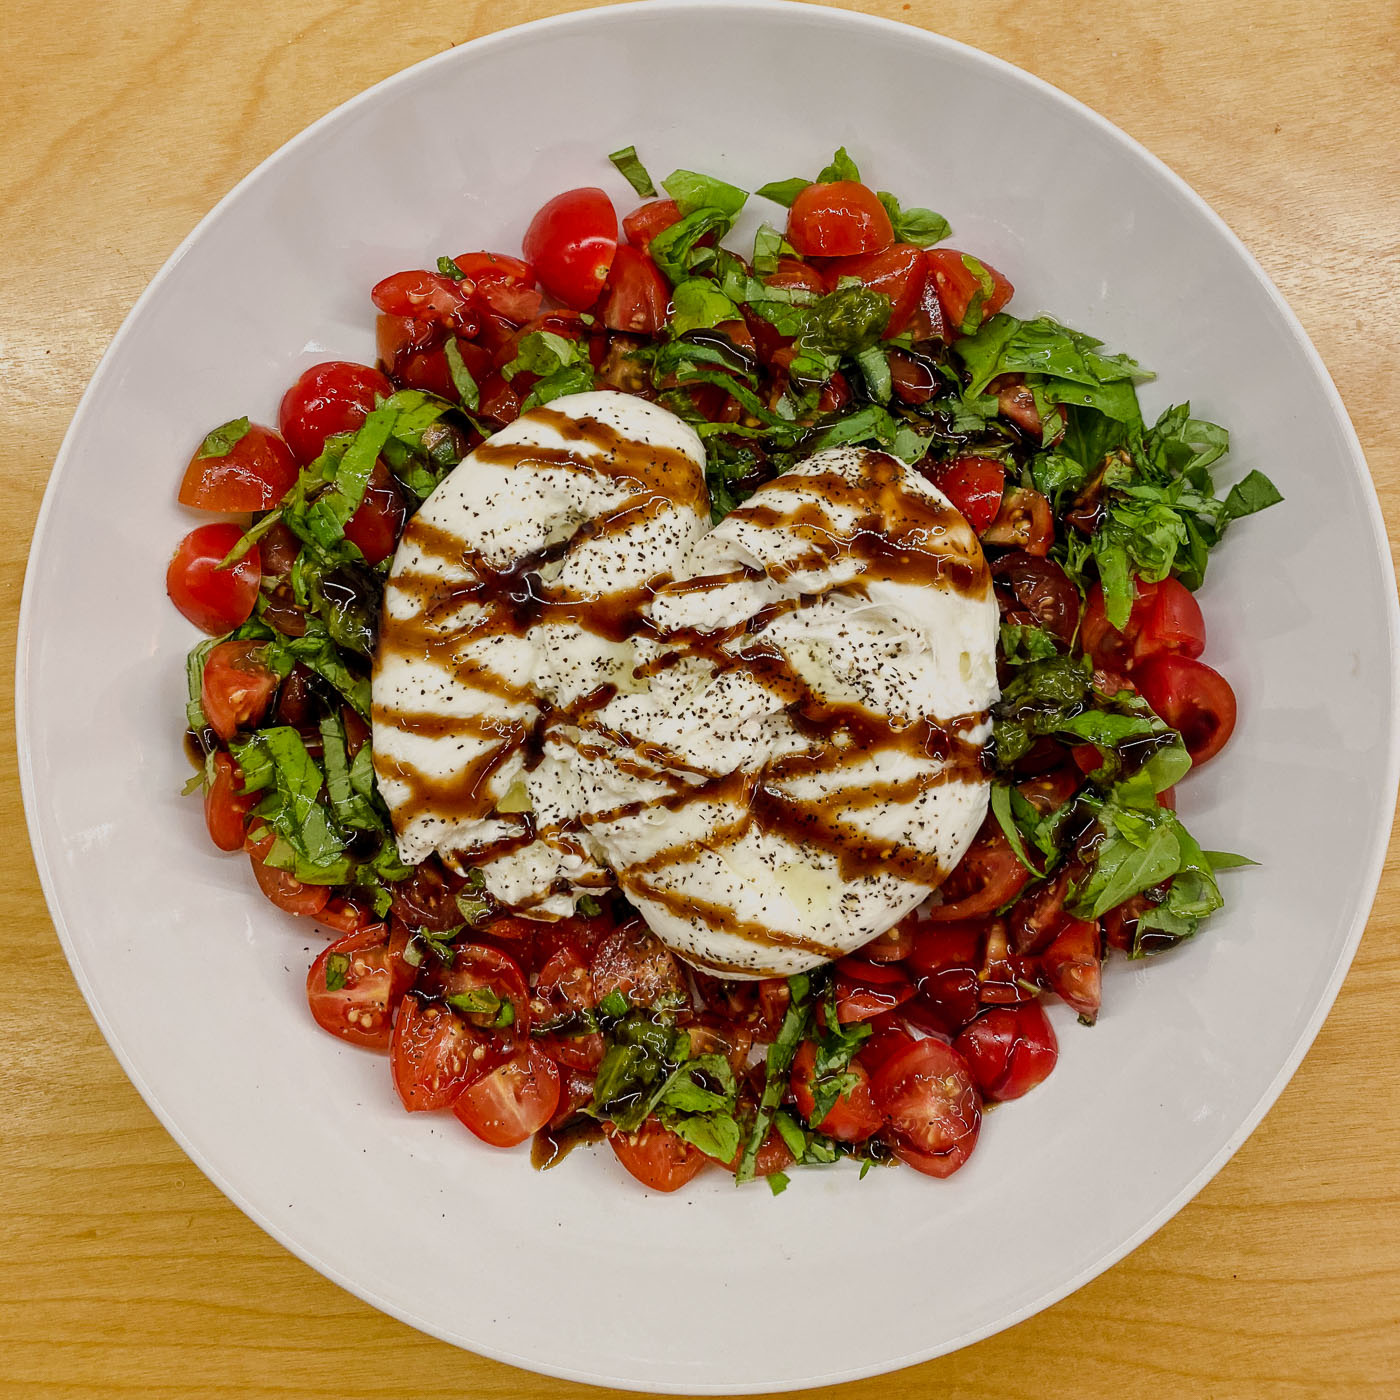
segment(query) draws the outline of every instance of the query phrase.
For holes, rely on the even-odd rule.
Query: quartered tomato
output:
[[[926,251],[933,283],[948,324],[955,330],[969,335],[989,317],[1002,309],[1010,299],[1014,290],[1011,283],[996,269],[972,256],[950,248],[931,248]]]
[[[844,1089],[820,1123],[810,1123],[816,1104],[812,1086],[816,1064],[816,1046],[810,1041],[804,1041],[794,1059],[790,1081],[797,1107],[804,1120],[823,1133],[843,1141],[853,1142],[865,1140],[878,1130],[884,1116],[876,1106],[871,1090],[869,1072],[859,1060],[853,1060],[847,1072],[854,1082]]]
[[[673,1192],[688,1183],[710,1160],[704,1153],[653,1119],[649,1119],[634,1133],[617,1132],[609,1136],[608,1142],[618,1159],[630,1174],[649,1189],[660,1192]]]
[[[1076,920],[1070,920],[1041,957],[1041,966],[1051,989],[1085,1020],[1091,1021],[1096,1018],[1100,1007],[1102,978],[1100,933],[1098,923]]]
[[[279,411],[279,425],[282,435],[296,460],[304,466],[320,455],[327,437],[359,428],[375,405],[376,395],[387,397],[394,391],[389,380],[377,370],[355,362],[331,361],[316,365],[304,372],[283,397]]]
[[[1232,735],[1237,719],[1236,697],[1228,681],[1211,667],[1184,655],[1162,653],[1141,664],[1133,674],[1137,689],[1149,706],[1169,725],[1180,732],[1193,764],[1199,766],[1216,755]]]
[[[1047,1078],[1057,1062],[1058,1046],[1054,1031],[1039,1002],[1031,1001],[1014,1007],[993,1007],[983,1012],[957,1036],[953,1046],[966,1062],[981,1093],[987,1099],[1003,1101],[1020,1097]]]
[[[1054,540],[1054,518],[1048,499],[1034,488],[1013,487],[1005,492],[996,518],[981,536],[984,544],[1016,548],[1035,556],[1047,555]]]
[[[313,962],[307,978],[307,996],[312,1015],[322,1028],[350,1042],[377,1049],[389,1048],[393,1015],[413,975],[403,958],[408,936],[400,926],[391,932],[381,923],[331,943]]]
[[[919,305],[929,274],[928,264],[923,250],[913,245],[897,243],[880,251],[832,260],[824,270],[827,288],[834,290],[843,278],[854,277],[869,289],[888,297],[892,305],[891,316],[882,335],[888,340],[905,330]]]
[[[914,995],[914,986],[902,970],[893,965],[848,956],[836,964],[835,988],[838,1020],[845,1024],[871,1019],[902,1004]]]
[[[423,1003],[413,993],[404,997],[395,1015],[390,1042],[391,1070],[396,1091],[408,1112],[431,1111],[448,1107],[471,1080],[487,1070],[488,1040],[451,1010],[434,1002]]]
[[[241,849],[244,843],[248,816],[258,800],[258,794],[242,794],[242,773],[236,761],[227,753],[221,750],[213,758],[213,778],[204,794],[204,814],[211,839],[218,849],[229,852]]]
[[[1081,602],[1079,590],[1056,561],[1021,550],[1013,550],[995,560],[992,566],[992,577],[1002,586],[999,597],[1009,592],[1016,605],[1012,611],[1029,615],[1025,620],[1044,628],[1068,647],[1079,625]]]
[[[262,661],[265,644],[254,641],[231,640],[214,645],[205,661],[201,685],[201,707],[210,726],[225,743],[235,738],[240,729],[256,725],[266,713],[279,679]]]
[[[393,553],[407,518],[407,505],[395,479],[381,461],[376,461],[360,504],[344,525],[344,536],[359,549],[368,564],[373,566],[388,558]]]
[[[532,1044],[521,1044],[507,1059],[484,1075],[468,1084],[451,1105],[457,1118],[478,1137],[494,1146],[510,1147],[524,1141],[549,1122],[554,1114],[561,1095],[561,1081],[558,1066],[541,1050]]]
[[[916,931],[914,945],[905,963],[919,988],[915,998],[900,1008],[900,1015],[925,1032],[952,1035],[973,1018],[980,1007],[980,975],[986,926],[981,922],[929,923]]]
[[[680,220],[680,212],[675,200],[667,198],[652,200],[642,205],[624,218],[622,225],[624,235],[629,243],[636,248],[645,249],[653,238]]]
[[[472,313],[472,297],[476,286],[469,280],[456,280],[441,273],[415,270],[396,273],[378,283],[371,291],[371,298],[378,309],[387,315],[431,322],[463,334],[475,334],[476,326]]]
[[[566,191],[547,202],[535,215],[523,240],[523,251],[546,292],[567,306],[583,311],[594,304],[602,290],[617,249],[618,223],[615,210],[606,192],[593,186]]]
[[[616,249],[609,274],[602,309],[602,322],[611,329],[632,334],[654,335],[665,325],[670,301],[670,286],[653,261],[645,252],[626,244],[619,244]]]
[[[561,1018],[581,1018],[596,1005],[591,974],[587,963],[576,948],[566,944],[559,947],[542,966],[534,992],[533,1009],[535,1020],[547,1022]],[[565,1028],[541,1038],[541,1044],[559,1064],[591,1074],[599,1067],[606,1050],[606,1043],[601,1033],[577,1026]]]
[[[775,270],[761,278],[765,285],[776,288],[809,290],[820,296],[828,290],[827,283],[821,271],[811,264],[791,257],[783,257],[778,260]]]
[[[810,257],[842,257],[878,252],[894,243],[894,235],[889,216],[873,190],[853,180],[810,184],[799,193],[790,207],[787,225],[787,239],[800,255]]]
[[[870,1074],[874,1074],[885,1062],[915,1043],[915,1038],[895,1015],[887,1015],[873,1020],[871,1033],[858,1052],[858,1060]]]
[[[266,858],[275,842],[270,835],[248,846],[252,870],[262,892],[270,901],[286,912],[300,916],[316,916],[329,900],[329,888],[325,885],[305,883],[289,872],[267,864]]]
[[[277,504],[296,481],[297,466],[286,443],[272,430],[257,424],[252,424],[223,455],[205,456],[203,446],[191,459],[181,484],[178,499],[182,505],[210,511],[236,513],[266,510]]]
[[[378,921],[368,910],[352,900],[339,896],[333,896],[314,917],[317,923],[334,930],[343,936],[360,931]]]
[[[949,1176],[966,1161],[976,1143],[981,1117],[979,1098],[966,1062],[950,1046],[935,1038],[923,1038],[885,1061],[874,1074],[871,1085],[876,1105],[886,1117],[885,1135],[896,1156],[922,1173],[940,1177]]]
[[[524,260],[506,255],[481,251],[461,254],[453,259],[455,264],[475,286],[475,299],[489,312],[518,323],[529,321],[540,314],[543,299],[535,284],[534,270]]]
[[[1170,653],[1195,659],[1203,652],[1206,640],[1204,618],[1194,596],[1177,578],[1169,577],[1157,583],[1134,579],[1134,599],[1129,616],[1121,632],[1108,621],[1102,586],[1095,582],[1087,596],[1080,639],[1084,652],[1093,658],[1096,665],[1109,670],[1131,673],[1137,665],[1159,655]]]
[[[997,517],[1001,505],[1005,480],[1005,466],[999,459],[976,455],[963,455],[921,470],[967,520],[976,534],[981,535]]]
[[[923,918],[934,923],[982,918],[992,913],[1017,895],[1029,879],[1030,873],[1016,855],[999,826],[987,825],[982,831],[942,887],[943,903],[925,908]]]
[[[182,540],[166,571],[167,593],[179,611],[196,626],[215,636],[233,629],[251,617],[258,593],[261,576],[260,558],[256,543],[238,560],[224,569],[219,566],[245,533],[237,524],[213,523],[195,528]]]

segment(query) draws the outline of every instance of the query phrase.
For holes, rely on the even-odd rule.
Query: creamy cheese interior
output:
[[[526,415],[471,454],[433,494],[407,530],[391,572],[374,683],[374,762],[405,861],[436,851],[482,869],[489,891],[505,905],[540,918],[568,914],[578,893],[618,883],[662,940],[697,966],[732,977],[789,974],[854,949],[885,930],[926,897],[960,859],[985,814],[988,790],[979,761],[995,696],[997,607],[975,535],[942,495],[893,457],[864,448],[832,448],[767,485],[710,531],[700,441],[674,414],[631,396],[601,393],[572,396]]]

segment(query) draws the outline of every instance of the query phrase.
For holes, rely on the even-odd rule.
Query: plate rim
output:
[[[649,1381],[545,1363],[482,1342],[466,1346],[443,1329],[331,1266],[243,1195],[191,1142],[136,1066],[108,1020],[60,911],[58,885],[40,827],[30,739],[29,667],[36,575],[58,490],[101,385],[110,374],[135,323],[203,232],[243,190],[327,127],[348,117],[398,85],[412,83],[423,70],[459,61],[458,55],[518,41],[522,34],[628,23],[640,12],[689,9],[712,18],[716,9],[786,15],[795,26],[814,23],[908,35],[1013,82],[1024,84],[1091,125],[1146,164],[1195,210],[1241,259],[1276,311],[1320,383],[1361,486],[1374,550],[1388,587],[1386,641],[1390,695],[1400,697],[1400,601],[1385,519],[1366,456],[1337,387],[1303,325],[1256,258],[1212,206],[1163,160],[1093,108],[1039,76],[991,53],[919,25],[801,0],[630,0],[626,2],[549,16],[485,33],[398,70],[348,98],[294,134],[247,172],[205,213],[165,260],[127,312],[82,392],[49,474],[27,554],[15,646],[14,728],[19,782],[30,845],[51,923],[88,1009],[119,1065],[159,1123],[206,1178],[249,1219],[295,1257],[338,1286],[398,1321],[450,1345],[527,1371],[563,1380],[646,1393],[705,1395],[778,1393],[890,1374],[952,1353],[1017,1325],[1059,1302],[1117,1264],[1176,1215],[1221,1171],[1272,1108],[1312,1046],[1334,1004],[1369,921],[1384,871],[1400,788],[1400,718],[1392,706],[1380,795],[1390,794],[1390,819],[1375,825],[1355,912],[1323,989],[1293,1048],[1234,1132],[1194,1176],[1127,1238],[1082,1269],[1010,1313],[938,1345],[868,1365],[843,1368],[794,1380],[746,1385]]]

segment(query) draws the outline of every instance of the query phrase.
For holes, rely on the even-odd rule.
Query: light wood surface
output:
[[[6,676],[0,800],[7,835],[0,894],[6,945],[0,1045],[0,1394],[47,1397],[566,1397],[591,1393],[457,1352],[374,1312],[287,1254],[223,1199],[165,1134],[118,1069],[75,989],[44,908],[23,831]],[[59,441],[98,357],[138,293],[200,216],[242,175],[313,119],[381,77],[479,33],[581,4],[357,0],[107,0],[101,6],[8,0],[0,30],[0,404],[11,527],[0,536],[0,608],[8,668],[29,534]],[[1400,870],[1394,846],[1382,892],[1353,970],[1311,1054],[1263,1126],[1198,1200],[1127,1260],[1055,1308],[982,1344],[899,1376],[845,1387],[844,1400],[890,1395],[1085,1400],[1095,1398],[1400,1396]],[[1086,101],[1171,164],[1223,214],[1283,290],[1327,362],[1358,428],[1396,540],[1400,511],[1400,13],[1393,0],[1019,1],[1015,4],[874,0],[866,8],[954,36],[1013,61]]]

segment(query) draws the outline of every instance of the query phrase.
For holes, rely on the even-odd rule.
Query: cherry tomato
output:
[[[652,1006],[664,996],[684,991],[681,974],[674,956],[638,918],[618,928],[600,942],[592,957],[591,968],[594,992],[600,1002],[615,991],[619,992],[635,1005]]]
[[[937,1038],[921,1039],[884,1062],[874,1074],[871,1085],[876,1104],[887,1118],[886,1136],[896,1155],[917,1170],[940,1178],[950,1175],[964,1163],[974,1147],[980,1127],[981,1109],[971,1073],[959,1054]]]
[[[486,1039],[447,1008],[432,1002],[422,1003],[415,995],[405,995],[394,1018],[390,1045],[391,1067],[394,1086],[407,1112],[431,1111],[449,1107],[469,1081],[488,1068]]]
[[[391,1041],[391,1021],[413,973],[402,958],[408,935],[400,928],[391,933],[380,923],[331,943],[314,961],[307,976],[307,995],[312,1016],[322,1028],[339,1037],[370,1048],[387,1049]]]
[[[780,257],[774,271],[761,279],[768,287],[809,290],[819,296],[825,294],[828,289],[827,283],[821,271],[810,263],[791,257]]]
[[[280,578],[289,573],[302,548],[301,541],[279,520],[258,542],[263,578]]]
[[[227,569],[218,566],[245,533],[236,523],[213,523],[195,528],[182,540],[166,571],[167,593],[179,611],[200,629],[215,636],[239,626],[251,616],[258,594],[261,575],[260,556],[256,545]]]
[[[1005,466],[1001,461],[987,456],[965,455],[923,470],[926,476],[967,520],[976,534],[981,535],[995,520],[1001,505],[1005,480]]]
[[[646,252],[626,244],[617,247],[609,274],[602,312],[603,323],[611,329],[633,334],[655,335],[665,323],[670,301],[670,286]]]
[[[871,1019],[902,1004],[914,995],[914,985],[901,970],[888,964],[849,957],[840,960],[836,965],[835,989],[838,1006],[838,1021],[845,1024]]]
[[[978,998],[984,1004],[1001,1005],[1014,1004],[1034,999],[1038,993],[1034,964],[1012,951],[1006,920],[996,918],[988,925],[984,947],[982,965],[978,973]]]
[[[954,1034],[977,1014],[980,1003],[979,973],[986,927],[980,922],[951,922],[946,924],[928,923],[916,930],[913,948],[905,962],[919,989],[916,998],[900,1008],[900,1015],[928,1033]]]
[[[854,277],[869,289],[887,296],[892,304],[891,316],[882,335],[887,339],[899,335],[908,325],[919,305],[929,274],[928,263],[923,250],[912,245],[897,243],[881,251],[837,259],[826,265],[824,273],[828,289],[835,290],[843,278]]]
[[[277,676],[263,663],[264,642],[232,640],[220,643],[212,648],[205,662],[201,685],[201,707],[210,726],[225,743],[235,738],[240,728],[257,724],[265,714],[278,683]]]
[[[480,415],[503,425],[512,422],[519,417],[521,410],[521,400],[515,389],[500,374],[494,374],[479,383]]]
[[[983,544],[1013,547],[1035,556],[1046,556],[1054,539],[1054,520],[1049,502],[1043,494],[1033,488],[1013,487],[1005,492],[997,517],[982,534]]]
[[[277,504],[296,481],[297,466],[285,442],[269,428],[253,423],[223,456],[203,457],[197,452],[188,465],[177,497],[182,505],[210,511],[237,513],[265,510]]]
[[[868,1071],[858,1060],[853,1060],[848,1071],[856,1080],[855,1084],[841,1094],[821,1122],[810,1125],[831,1137],[850,1142],[862,1141],[878,1130],[882,1121],[882,1113],[876,1106],[871,1092]],[[798,1109],[805,1121],[811,1123],[811,1116],[816,1106],[812,1086],[815,1071],[816,1047],[810,1040],[801,1044],[793,1063],[790,1082]]]
[[[932,248],[925,251],[931,270],[931,278],[948,324],[954,329],[966,334],[972,333],[989,317],[1002,309],[1010,299],[1014,290],[1011,283],[994,267],[971,256],[950,248]]]
[[[314,917],[317,923],[337,931],[343,936],[360,931],[378,921],[371,913],[352,900],[337,896],[331,898]]]
[[[300,916],[314,916],[323,909],[329,898],[329,888],[324,885],[304,883],[288,872],[266,864],[265,858],[274,844],[272,836],[268,836],[248,847],[253,872],[263,894],[278,907],[289,913]]]
[[[686,1024],[685,1031],[688,1036],[692,1055],[719,1054],[726,1059],[737,1077],[742,1078],[747,1069],[748,1059],[753,1043],[753,1037],[750,1031],[719,1016],[703,1013],[703,1018]]]
[[[608,1142],[618,1159],[630,1174],[649,1189],[662,1193],[673,1192],[686,1184],[711,1160],[697,1148],[663,1126],[655,1119],[649,1119],[634,1133],[617,1132],[609,1136]]]
[[[625,218],[622,224],[623,232],[628,242],[636,248],[645,249],[653,238],[680,220],[680,212],[675,200],[667,198],[652,200],[640,206]]]
[[[529,1000],[525,975],[516,960],[502,950],[482,944],[457,944],[450,968],[441,975],[442,996],[469,1024],[486,1029],[500,1029],[512,1037],[523,1037],[528,1034],[530,1022]]]
[[[897,962],[906,957],[913,947],[914,935],[917,920],[914,915],[910,915],[876,938],[859,949],[860,956],[873,962]]]
[[[870,1074],[874,1074],[885,1062],[915,1043],[915,1038],[896,1016],[888,1014],[871,1021],[872,1032],[858,1052],[858,1060]]]
[[[471,315],[471,299],[476,285],[469,280],[456,280],[440,273],[417,270],[396,273],[378,283],[371,291],[371,300],[383,314],[432,322],[466,334],[474,334],[477,326]]]
[[[1054,1031],[1039,1002],[1033,1001],[1013,1007],[994,1007],[981,1013],[955,1040],[954,1047],[966,1062],[979,1090],[986,1099],[1004,1101],[1022,1096],[1049,1076],[1058,1059],[1058,1046]]]
[[[1079,624],[1081,602],[1079,590],[1056,561],[1020,550],[1014,550],[998,558],[991,566],[993,578],[1011,592],[1020,610],[1029,613],[1032,621],[1052,634],[1068,647]]]
[[[257,794],[242,794],[242,772],[231,755],[221,750],[214,755],[214,776],[204,796],[204,814],[212,841],[221,851],[232,852],[242,848],[246,831],[248,815],[259,800]]]
[[[1084,1019],[1091,1021],[1096,1018],[1100,1007],[1102,974],[1099,926],[1093,922],[1070,920],[1042,956],[1041,965],[1051,989]]]
[[[382,313],[376,317],[376,347],[379,358],[393,375],[398,376],[406,363],[416,352],[425,351],[439,345],[444,338],[444,329],[436,323],[411,317],[390,316]]]
[[[579,1016],[596,1006],[592,978],[586,961],[575,947],[563,943],[546,961],[539,974],[532,1005],[535,1019],[547,1021],[562,1017]],[[598,1068],[606,1051],[606,1042],[598,1031],[579,1034],[560,1033],[541,1038],[539,1043],[563,1066],[590,1073]]]
[[[519,323],[528,321],[539,315],[543,299],[535,285],[536,279],[533,269],[523,260],[505,255],[481,251],[461,254],[452,261],[475,285],[475,298],[491,313]]]
[[[376,461],[360,504],[344,525],[344,536],[359,549],[368,564],[373,566],[388,558],[394,551],[407,518],[407,506],[395,479],[381,461]]]
[[[464,920],[455,898],[456,889],[461,888],[461,881],[451,882],[442,867],[435,862],[419,864],[410,877],[392,886],[392,915],[412,929],[441,934],[459,928]]]
[[[462,1123],[478,1137],[494,1146],[510,1147],[524,1141],[549,1122],[556,1110],[561,1094],[560,1071],[548,1055],[532,1044],[522,1044],[503,1062],[483,1076],[468,1084],[453,1103],[453,1112]]]
[[[1128,620],[1121,632],[1108,621],[1101,583],[1095,583],[1088,593],[1081,633],[1082,648],[1101,667],[1126,672],[1157,655],[1172,653],[1194,659],[1201,655],[1206,641],[1204,617],[1193,594],[1177,579],[1170,577],[1156,583],[1134,579],[1135,595]]]
[[[922,917],[931,922],[958,921],[986,917],[1018,895],[1031,874],[1021,862],[998,827],[986,826],[943,885],[943,904],[927,906]]]
[[[862,184],[852,181],[810,184],[799,193],[790,208],[787,226],[787,239],[800,255],[811,257],[840,257],[879,252],[895,242],[890,217],[874,192]]]
[[[891,350],[888,357],[894,395],[904,403],[918,405],[931,401],[944,387],[944,383],[935,368],[926,361],[899,350]],[[919,469],[933,481],[932,470],[921,464]],[[999,504],[1000,487],[996,495]]]
[[[793,1156],[777,1129],[771,1129],[755,1156],[754,1173],[756,1178],[764,1178],[777,1172],[784,1172],[794,1164]],[[741,1142],[732,1159],[722,1164],[731,1172],[736,1172],[742,1160],[746,1142]]]
[[[1011,949],[1018,957],[1042,952],[1054,938],[1063,924],[1064,905],[1069,892],[1071,877],[1075,872],[1067,865],[1050,881],[1040,884],[1020,898],[1008,915],[1008,938]]]
[[[603,288],[617,248],[618,224],[615,209],[605,192],[592,186],[563,192],[545,204],[533,218],[523,242],[523,251],[547,293],[566,305],[582,311],[594,304]]]
[[[297,461],[304,466],[320,455],[327,437],[359,428],[375,404],[376,395],[387,397],[394,391],[392,385],[382,373],[367,366],[351,362],[331,361],[316,365],[304,372],[283,397],[279,412],[279,425],[282,435]]]
[[[1236,725],[1237,704],[1233,689],[1224,677],[1204,663],[1182,655],[1162,653],[1143,663],[1134,673],[1137,689],[1149,706],[1169,725],[1180,732],[1193,764],[1199,766],[1217,754],[1229,739]]]

